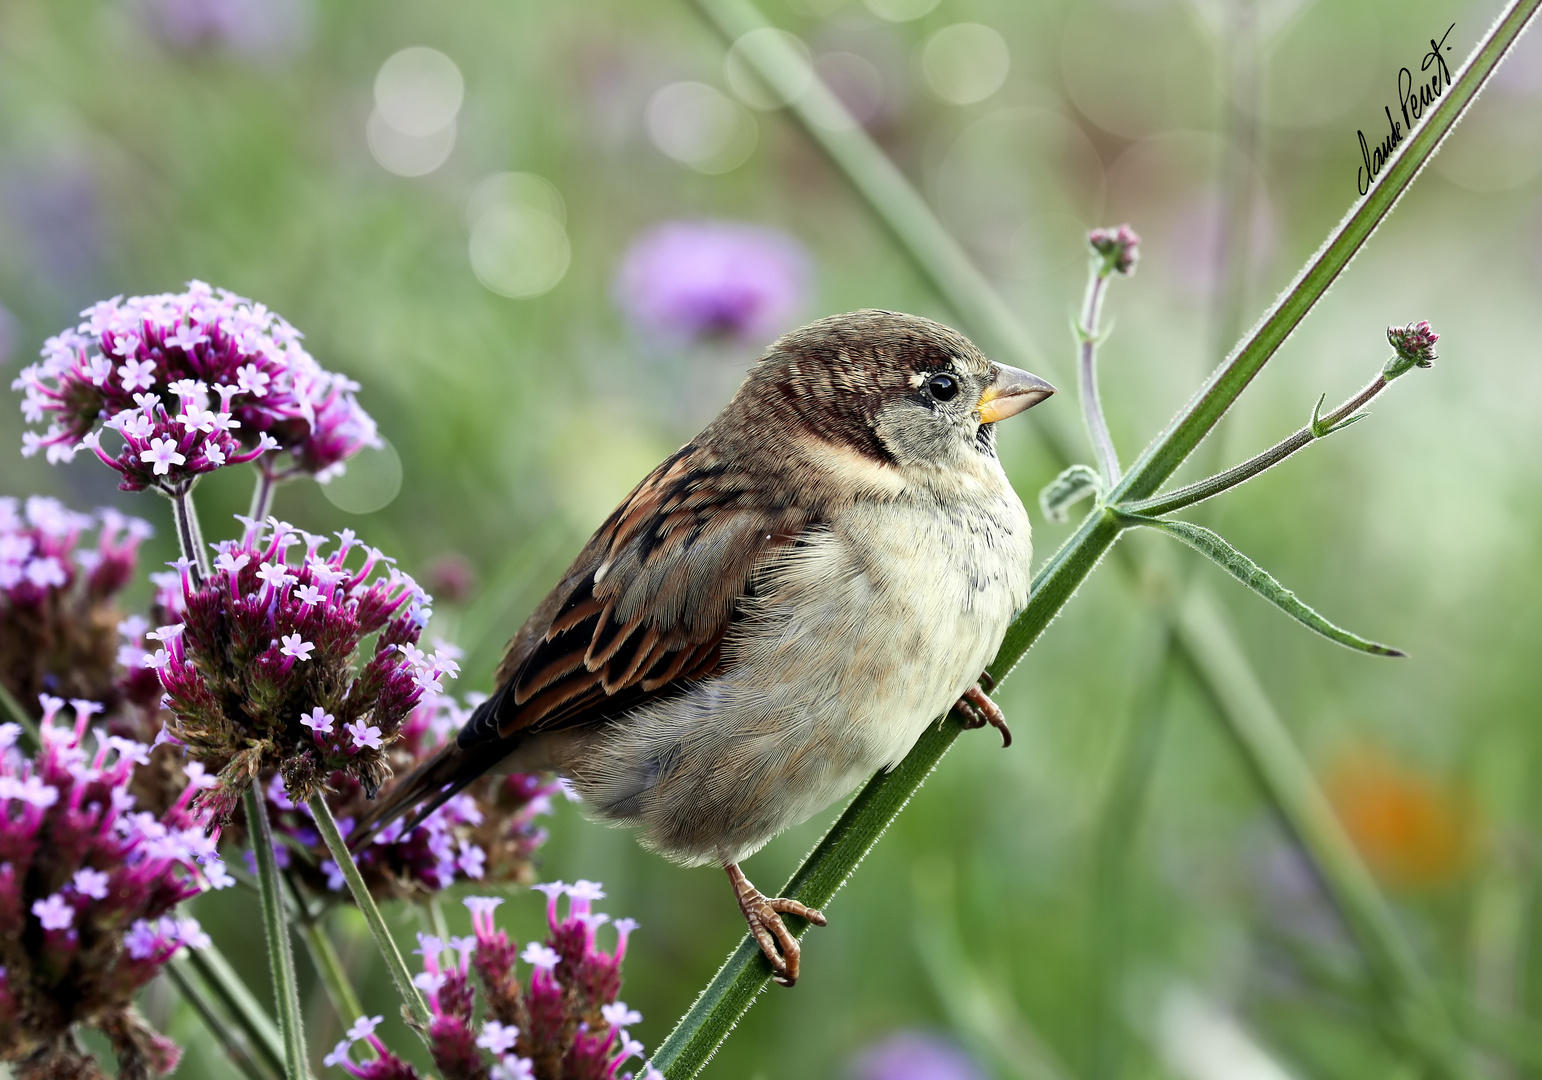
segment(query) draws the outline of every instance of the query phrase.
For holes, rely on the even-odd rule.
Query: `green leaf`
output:
[[[1039,499],[1040,508],[1047,519],[1061,524],[1068,519],[1068,507],[1090,495],[1101,500],[1105,488],[1098,472],[1086,464],[1076,464],[1068,467],[1040,492]]]
[[[1134,524],[1158,529],[1175,537],[1213,561],[1241,583],[1310,629],[1335,642],[1356,650],[1376,655],[1399,657],[1407,655],[1403,651],[1362,638],[1331,623],[1301,601],[1267,572],[1213,531],[1191,523],[1122,513],[1121,519]]]

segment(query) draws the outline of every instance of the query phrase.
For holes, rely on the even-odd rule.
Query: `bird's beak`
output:
[[[992,423],[1015,415],[1042,401],[1056,392],[1056,388],[1043,379],[1025,371],[1004,365],[998,365],[996,377],[980,397],[977,407],[981,423]]]

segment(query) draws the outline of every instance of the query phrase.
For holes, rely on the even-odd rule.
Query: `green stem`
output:
[[[357,905],[365,919],[403,1000],[415,1019],[426,1029],[431,1017],[425,1001],[413,982],[404,960],[347,847],[330,809],[319,794],[307,801],[315,822],[334,860],[342,871]]]
[[[0,715],[7,721],[16,723],[21,727],[25,736],[35,748],[41,746],[40,730],[37,722],[24,708],[4,684],[0,682]]]
[[[1090,262],[1082,315],[1076,329],[1079,342],[1079,359],[1078,372],[1081,404],[1088,435],[1106,487],[1111,489],[1120,479],[1120,466],[1099,395],[1096,371],[1096,359],[1102,303],[1112,271],[1106,258],[1095,254]]]
[[[278,480],[259,464],[255,466],[257,477],[249,509],[248,516],[260,525],[267,517],[270,511]]]
[[[279,1025],[284,1051],[284,1071],[286,1080],[305,1080],[308,1071],[298,987],[289,937],[280,877],[273,848],[273,836],[264,801],[257,787],[248,787],[245,797],[246,814],[252,829],[252,843],[258,867],[262,911]]]
[[[1194,589],[1179,613],[1178,632],[1192,646],[1185,652],[1191,663],[1203,668],[1202,687],[1219,698],[1220,712],[1251,766],[1263,773],[1260,785],[1270,792],[1287,826],[1311,854],[1328,889],[1396,1015],[1402,1037],[1445,1077],[1473,1076],[1450,1017],[1434,985],[1428,980],[1389,907],[1246,660],[1218,619],[1216,605],[1202,592]]]
[[[213,944],[197,950],[188,950],[186,961],[219,998],[228,1013],[245,1033],[269,1072],[279,1076],[283,1073],[284,1051],[282,1039],[275,1024],[221,952]]]
[[[1226,471],[1160,496],[1119,504],[1120,511],[1152,517],[1158,517],[1198,503],[1239,485],[1273,467],[1316,440],[1325,437],[1346,424],[1357,411],[1376,397],[1390,382],[1379,375],[1366,388],[1326,417],[1314,417],[1312,422],[1262,453]]]
[[[1346,216],[1288,290],[1191,403],[1137,461],[1111,497],[1122,502],[1151,496],[1213,427],[1378,226],[1510,48],[1542,0],[1514,0],[1454,77],[1451,87],[1389,161],[1381,178]],[[888,158],[851,120],[829,88],[816,78],[791,108],[809,134],[849,178],[974,332],[1020,357],[1033,351],[1025,331]],[[958,726],[946,720],[923,736],[898,768],[869,782],[782,892],[822,907],[950,745]],[[762,988],[769,969],[756,947],[747,939],[730,957],[665,1042],[653,1061],[674,1080],[696,1075]],[[1031,602],[1012,624],[990,672],[999,682],[1017,662],[1116,539],[1121,527],[1107,512],[1094,512],[1055,556],[1036,582]],[[773,35],[758,35],[743,54],[773,89],[796,91],[803,88],[808,74],[802,57]],[[730,41],[768,25],[750,0],[692,0],[705,17]],[[1433,1061],[1443,1075],[1463,1075],[1454,1051],[1442,1046]],[[1432,1039],[1444,1038],[1449,1022],[1426,1028]],[[1414,983],[1406,997],[1427,1001]],[[1407,973],[1401,965],[1386,970]]]
[[[278,1080],[280,1073],[255,1056],[251,1042],[243,1031],[231,1026],[215,1007],[185,957],[177,956],[166,967],[166,972],[183,997],[199,1015],[205,1026],[225,1050],[231,1060],[249,1080]]]
[[[207,555],[190,487],[179,493],[170,495],[176,534],[181,555],[189,561],[191,575],[195,586],[200,587],[209,575]]]
[[[345,1027],[364,1014],[364,1010],[352,985],[341,959],[318,921],[309,921],[302,925],[302,935],[313,963],[320,975],[325,989],[337,1015]]]

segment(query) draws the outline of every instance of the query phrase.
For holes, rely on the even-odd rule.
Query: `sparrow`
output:
[[[764,896],[738,866],[773,837],[848,795],[875,772],[896,766],[929,724],[956,704],[968,726],[996,725],[1009,742],[1004,719],[978,680],[1030,592],[1030,520],[997,459],[995,425],[1056,392],[1043,378],[989,360],[960,333],[923,317],[865,309],[821,320],[779,338],[756,363],[719,417],[651,472],[612,512],[510,643],[495,676],[497,690],[475,710],[455,740],[391,790],[350,839],[355,846],[416,805],[418,821],[483,773],[554,771],[570,781],[590,815],[638,830],[643,845],[687,867],[714,863],[726,869],[742,914],[782,986],[798,979],[801,948],[780,917],[788,913],[825,926],[823,913],[790,899]]]

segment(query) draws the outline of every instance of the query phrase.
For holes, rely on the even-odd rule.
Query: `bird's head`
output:
[[[971,455],[994,455],[994,423],[1027,409],[1056,392],[1048,382],[1024,371],[990,361],[964,335],[926,318],[878,310],[866,310],[824,318],[777,340],[752,371],[743,391],[758,408],[807,435],[855,451],[880,462],[901,467],[948,467],[968,461]]]

